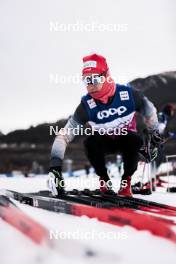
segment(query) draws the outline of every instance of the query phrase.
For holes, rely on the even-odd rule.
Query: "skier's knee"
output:
[[[87,151],[91,150],[96,147],[96,142],[94,137],[92,136],[88,137],[84,142],[84,147],[86,150]]]

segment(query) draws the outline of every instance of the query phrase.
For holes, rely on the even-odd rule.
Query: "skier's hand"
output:
[[[162,135],[161,135],[157,129],[152,130],[148,129],[144,129],[143,132],[144,138],[150,141],[152,145],[156,146],[160,146],[159,145],[164,143],[164,139]]]
[[[56,196],[64,192],[64,188],[61,185],[61,180],[63,184],[64,182],[63,183],[62,173],[62,169],[59,165],[58,167],[54,167],[50,168],[47,181],[47,186],[48,188],[51,192],[53,196]]]
[[[160,134],[158,130],[153,130],[151,134],[151,142],[155,145],[157,146],[164,143],[164,137]]]
[[[158,155],[158,147],[162,144],[164,143],[163,137],[162,137],[158,131],[159,130],[154,130],[144,129],[143,132],[143,145],[140,150],[139,155],[140,155],[140,159],[146,162],[150,162],[156,159]]]

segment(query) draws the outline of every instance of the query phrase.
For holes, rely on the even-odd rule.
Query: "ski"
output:
[[[74,240],[69,239],[67,240],[63,240],[59,239],[59,241],[55,240],[51,240],[49,233],[49,230],[42,225],[38,223],[32,219],[20,210],[8,197],[4,195],[0,195],[0,217],[9,224],[11,225],[30,239],[37,244],[46,245],[51,249],[64,254],[65,255],[67,254],[72,257],[83,257],[97,258],[101,259],[101,257],[108,259],[108,254],[104,253],[100,253],[97,248],[96,250],[92,247],[84,245]],[[71,248],[72,250],[68,252],[68,248]],[[13,194],[17,196],[17,192]],[[11,197],[13,196],[11,192]]]
[[[116,192],[110,191],[109,194],[107,193],[102,194],[99,190],[91,191],[87,189],[86,189],[82,191],[77,191],[77,195],[81,195],[79,196],[85,195],[93,197],[98,197],[103,201],[109,202],[114,204],[119,207],[125,207],[133,209],[140,210],[153,213],[158,214],[169,216],[176,216],[176,207],[171,206],[160,203],[155,202],[137,198],[131,197],[120,196],[115,193]],[[70,193],[76,193],[76,190],[75,190]]]
[[[104,194],[101,196],[105,198],[105,199],[114,203],[117,204],[121,201],[123,202],[125,207],[133,208],[134,209],[152,213],[167,216],[176,216],[176,208],[163,204],[149,201],[132,197],[127,197],[116,195],[112,195]]]
[[[75,189],[73,191],[67,192],[63,195],[59,197],[65,201],[67,201],[74,202],[99,208],[110,208],[108,209],[117,208],[123,208],[135,210],[139,210],[147,213],[156,214],[163,216],[176,216],[176,212],[157,207],[149,206],[141,206],[125,199],[122,198],[126,198],[124,197],[120,197],[121,199],[117,199],[115,195],[113,198],[113,194],[109,194],[100,195],[100,193],[98,190],[94,191],[91,191],[87,189],[80,191],[79,191]],[[32,193],[32,195],[35,195],[43,197],[49,197],[53,198],[53,197],[49,191],[41,191],[37,193]],[[168,221],[168,223],[175,225],[175,222],[172,220],[157,217],[161,221]],[[14,192],[14,196],[18,196],[18,193]],[[27,202],[28,197],[25,197],[25,202]]]
[[[176,210],[175,212],[172,206],[172,211],[171,209],[167,209],[167,205],[166,205],[159,203],[155,203],[155,206],[151,204],[146,200],[144,200],[136,198],[129,197],[119,196],[112,191],[109,192],[109,194],[102,194],[99,190],[91,191],[89,189],[85,189],[81,191],[75,189],[66,193],[68,194],[66,195],[74,195],[78,197],[80,197],[80,199],[85,199],[85,196],[100,202],[100,206],[101,205],[105,202],[107,206],[113,207],[124,208],[128,208],[142,211],[163,216],[176,216]]]
[[[172,225],[176,225],[175,221],[161,217],[162,216],[176,216],[176,213],[174,212],[169,212],[164,209],[160,208],[155,208],[155,209],[148,207],[131,204],[130,204],[125,201],[112,198],[112,196],[110,195],[98,195],[98,193],[101,193],[98,190],[94,191],[93,192],[87,189],[86,189],[82,191],[74,190],[68,193],[80,195],[81,199],[84,196],[88,197],[92,199],[94,199],[98,202],[103,204],[106,201],[109,206],[109,208],[113,209],[114,212],[115,210],[115,208],[119,208],[124,209],[127,211],[128,208],[130,212],[135,211],[142,211],[146,213],[154,214],[155,215],[157,214],[162,215],[157,218],[160,221],[168,223]]]
[[[7,191],[7,195],[21,202],[35,207],[40,208],[51,211],[62,213],[70,214],[76,216],[86,216],[90,218],[96,218],[100,221],[119,226],[123,226],[128,225],[133,227],[138,230],[148,230],[154,235],[164,238],[176,243],[176,235],[172,228],[171,224],[167,221],[160,221],[158,217],[153,216],[145,214],[142,214],[131,209],[125,208],[118,208],[113,206],[113,204],[108,201],[109,207],[107,207],[107,203],[102,203],[94,199],[87,198],[86,200],[91,200],[91,204],[94,200],[94,205],[83,204],[83,200],[78,201],[80,197],[76,197],[78,202],[73,201],[71,195],[67,199],[67,200],[62,197],[50,197],[48,191],[37,193],[33,193],[25,194],[12,191]],[[96,201],[98,206],[96,208]],[[106,205],[106,207],[102,206]]]
[[[48,230],[21,211],[9,198],[3,195],[0,195],[0,217],[6,222],[17,229],[19,231],[34,242],[38,244],[41,244],[45,242],[45,243],[49,245],[50,243]]]
[[[74,189],[74,190],[67,192],[59,198],[65,199],[64,200],[83,204],[93,206],[100,208],[128,208],[142,211],[163,216],[176,216],[176,211],[169,209],[167,209],[167,205],[161,204],[162,203],[151,202],[149,201],[136,198],[117,196],[115,193],[111,192],[111,194],[101,194],[99,190],[91,191],[87,189],[81,191]],[[37,193],[33,193],[33,195],[35,194],[41,196],[52,197],[51,193],[48,191],[41,191]],[[14,192],[14,196],[19,194],[17,193]],[[155,205],[152,204],[154,203]]]

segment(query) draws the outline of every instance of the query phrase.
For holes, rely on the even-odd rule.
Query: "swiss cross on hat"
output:
[[[87,56],[83,58],[83,67],[82,74],[91,73],[96,73],[101,74],[108,71],[108,68],[106,60],[103,56],[97,54],[93,54],[88,56]]]

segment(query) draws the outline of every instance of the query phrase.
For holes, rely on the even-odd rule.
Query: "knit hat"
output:
[[[100,74],[105,73],[105,75],[108,70],[108,66],[106,60],[103,56],[97,54],[94,54],[87,56],[83,58],[83,68],[82,73],[83,75],[87,73],[96,73]]]

